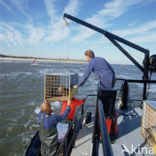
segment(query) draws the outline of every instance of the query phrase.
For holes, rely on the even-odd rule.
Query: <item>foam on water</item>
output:
[[[150,85],[150,89],[148,89],[148,92],[155,93],[156,91],[156,85]]]
[[[40,114],[39,113],[41,109],[40,107],[36,107],[34,111],[36,114]]]
[[[79,73],[79,76],[82,77],[83,75],[83,73]]]
[[[143,84],[139,83],[131,83],[131,85],[134,85],[141,89],[143,88]]]
[[[57,108],[59,108],[61,104],[61,102],[57,101],[53,101],[55,102],[51,102],[51,106]]]
[[[30,72],[14,72],[16,73],[12,72],[10,73],[6,73],[0,74],[0,78],[5,78],[6,77],[13,78],[11,77],[16,78],[18,76],[25,75],[29,76],[33,74]]]
[[[8,136],[8,133],[13,132],[13,127],[10,126],[9,128],[8,126],[7,133]]]
[[[151,84],[149,89],[147,89],[148,92],[155,93],[156,91],[156,85],[153,85]],[[141,89],[143,89],[143,84],[139,83],[135,83],[135,85]],[[148,85],[147,86],[148,88]]]
[[[54,71],[53,69],[44,69],[38,72],[42,75],[43,75],[51,73],[55,72]]]
[[[31,106],[32,106],[36,105],[36,102],[34,101],[32,101],[27,104]]]

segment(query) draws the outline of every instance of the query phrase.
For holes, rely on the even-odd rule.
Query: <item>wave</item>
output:
[[[141,83],[131,83],[134,84],[138,87],[142,89],[143,88],[143,84]]]
[[[0,74],[0,78],[4,78],[7,77],[12,78],[10,77],[15,77],[23,75],[27,75],[28,76],[32,75],[32,72],[13,72],[9,73],[4,73]]]
[[[56,70],[52,69],[44,69],[40,71],[39,70],[39,74],[43,75],[48,74],[55,73]],[[57,69],[57,71],[58,71],[58,70]]]
[[[156,85],[150,85],[150,89],[149,87],[148,92],[155,93],[156,91]]]
[[[156,91],[156,85],[153,84],[149,86],[147,85],[147,91],[153,93],[155,93]],[[141,83],[132,83],[132,84],[137,86],[138,88],[143,89],[143,84]],[[149,90],[148,88],[149,87]]]
[[[34,102],[30,102],[28,105],[32,106],[36,104]]]

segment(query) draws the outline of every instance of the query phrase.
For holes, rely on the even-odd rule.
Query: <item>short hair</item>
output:
[[[49,102],[47,101],[43,101],[45,102],[41,105],[41,109],[43,113],[47,113],[48,114],[52,113],[53,109],[52,111],[51,106]]]
[[[95,56],[94,52],[92,50],[88,50],[86,51],[85,52],[85,56],[89,56],[90,58],[94,58]]]

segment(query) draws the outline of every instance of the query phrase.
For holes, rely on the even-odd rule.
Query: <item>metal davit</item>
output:
[[[139,80],[139,83],[144,83],[143,90],[142,100],[146,100],[147,98],[147,84],[150,83],[156,83],[156,81],[154,80],[150,80],[149,76],[149,72],[154,72],[156,71],[155,68],[156,66],[154,65],[156,61],[156,56],[154,55],[152,55],[151,58],[149,54],[150,54],[149,50],[146,49],[138,45],[124,39],[118,36],[107,31],[97,27],[84,21],[70,15],[65,13],[63,18],[65,19],[66,18],[76,22],[77,23],[78,23],[93,30],[102,34],[110,41],[129,59],[136,65],[139,70],[143,73],[142,80]],[[144,56],[143,65],[142,65],[123,48],[119,43],[121,43],[134,49],[139,51],[140,52],[144,54]],[[127,80],[127,82],[137,82],[138,84],[138,80]]]

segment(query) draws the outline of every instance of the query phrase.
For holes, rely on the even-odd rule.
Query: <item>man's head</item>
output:
[[[46,100],[43,101],[45,102],[41,105],[41,109],[43,113],[51,114],[53,111],[51,108],[51,107],[50,103]]]
[[[94,52],[91,50],[87,50],[86,52],[85,50],[85,55],[87,60],[89,61],[93,58],[95,57]]]

